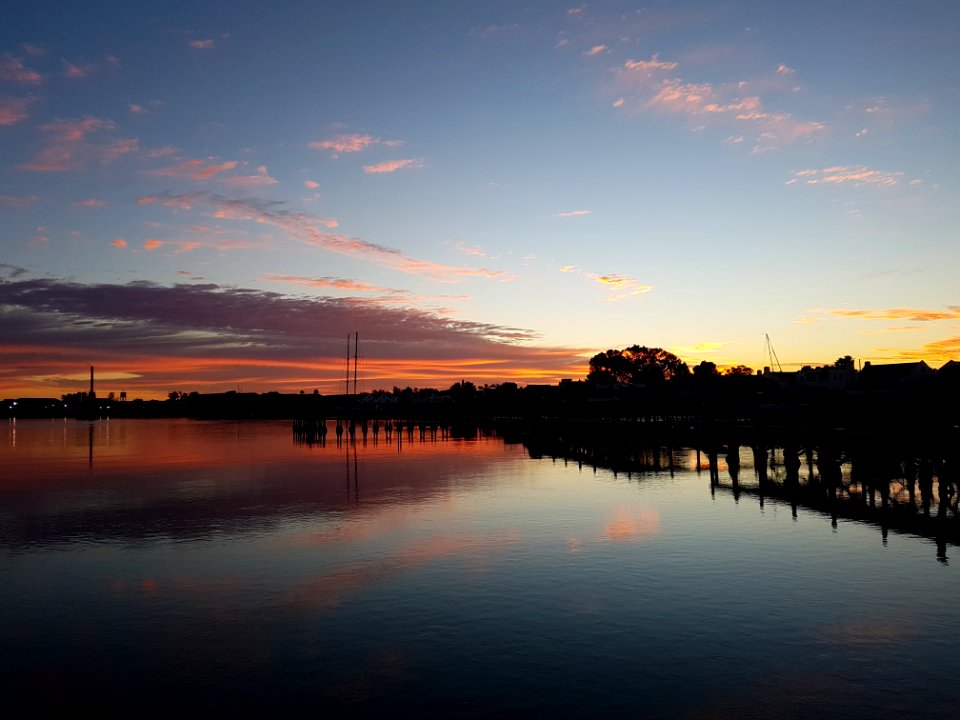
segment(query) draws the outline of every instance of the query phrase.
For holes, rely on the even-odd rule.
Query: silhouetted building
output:
[[[858,387],[867,390],[901,390],[908,389],[923,381],[934,377],[935,371],[923,361],[874,365],[868,361],[864,365],[859,375]]]

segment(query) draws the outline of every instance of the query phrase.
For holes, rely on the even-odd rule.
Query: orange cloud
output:
[[[419,168],[423,166],[422,160],[416,159],[402,159],[382,162],[374,165],[369,165],[363,166],[364,173],[375,174],[392,173],[400,169],[413,168]]]
[[[629,297],[646,294],[652,291],[653,286],[641,283],[636,279],[618,274],[611,274],[601,275],[594,273],[587,273],[586,276],[606,287],[612,293],[604,300],[611,301],[615,301],[625,299]]]
[[[80,208],[98,208],[107,206],[109,204],[106,200],[95,198],[88,198],[83,200],[73,203],[73,207]]]
[[[116,247],[121,248],[126,248],[128,245],[127,241],[121,238],[113,239],[110,244]]]
[[[600,54],[604,52],[609,50],[608,46],[604,44],[600,44],[592,47],[588,50],[583,52],[583,56],[592,57]]]
[[[304,186],[310,189],[316,189],[320,187],[319,183],[313,180],[304,180]]]
[[[960,318],[960,307],[951,306],[944,310],[928,310],[904,308],[895,308],[876,310],[855,310],[835,309],[827,310],[827,314],[838,317],[867,319],[872,320],[908,320],[918,322],[925,322],[945,320],[955,320]]]
[[[143,247],[148,250],[153,250],[161,247],[164,243],[163,241],[156,239],[148,239],[143,243]]]

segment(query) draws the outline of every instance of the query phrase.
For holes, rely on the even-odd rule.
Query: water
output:
[[[781,717],[951,717],[959,665],[958,568],[930,539],[894,532],[826,515],[713,486],[691,450],[656,451],[662,469],[630,475],[530,455],[498,438],[385,440],[315,446],[294,444],[289,424],[138,420],[93,423],[33,421],[9,423],[0,437],[0,683],[6,708],[108,711],[320,714],[344,709],[358,715],[391,715],[704,718]],[[741,480],[751,474],[745,452]]]

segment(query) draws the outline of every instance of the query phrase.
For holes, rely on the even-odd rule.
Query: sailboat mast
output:
[[[345,380],[345,395],[349,395],[350,385],[350,337],[348,333],[347,335],[346,365]]]
[[[356,395],[357,391],[357,377],[358,355],[358,332],[355,333],[354,352],[354,367],[353,390],[353,394]]]

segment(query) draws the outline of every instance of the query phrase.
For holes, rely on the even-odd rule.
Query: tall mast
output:
[[[346,365],[345,382],[345,395],[349,395],[350,385],[350,337],[348,333],[347,335]]]
[[[775,361],[778,371],[782,373],[782,367],[781,367],[771,341],[769,335],[765,333],[766,343],[767,348],[770,367],[772,371],[772,369]]]
[[[354,369],[353,390],[353,394],[356,395],[357,391],[357,376],[358,354],[358,332],[355,333],[354,354]]]

